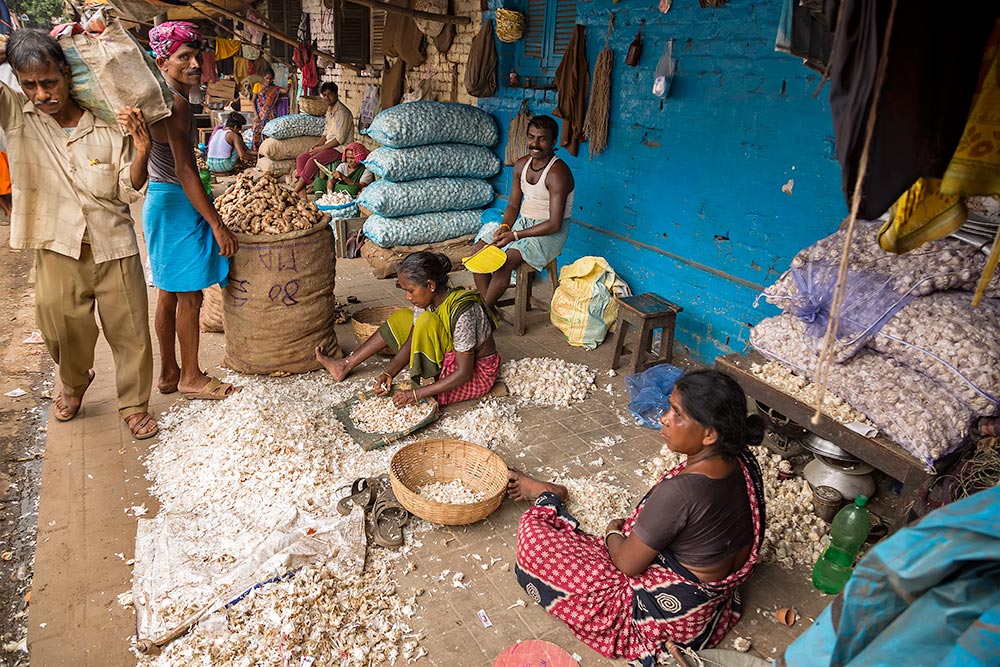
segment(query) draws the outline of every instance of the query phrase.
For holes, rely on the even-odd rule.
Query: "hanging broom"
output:
[[[612,12],[610,16],[609,26],[604,49],[599,54],[595,67],[589,103],[583,129],[589,143],[590,159],[599,154],[606,148],[608,134],[611,79],[613,63],[613,51],[608,47],[616,15]]]

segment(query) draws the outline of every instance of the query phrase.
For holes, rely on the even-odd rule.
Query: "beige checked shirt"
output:
[[[49,115],[37,110],[24,94],[0,83],[0,126],[5,131],[9,147],[13,201],[10,246],[17,249],[45,249],[78,259],[85,233],[89,238],[95,262],[99,263],[138,254],[138,245],[128,204],[140,199],[141,193],[132,188],[129,169],[134,150],[131,138],[123,135],[119,127],[108,124],[86,111],[77,126],[68,132]]]
[[[336,141],[334,148],[340,150],[345,146],[351,142],[354,136],[354,119],[349,109],[342,101],[338,101],[332,109],[328,109],[326,116],[325,137],[327,141]]]

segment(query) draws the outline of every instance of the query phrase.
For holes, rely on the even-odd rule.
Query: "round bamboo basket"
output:
[[[351,319],[352,329],[359,345],[363,344],[369,337],[378,331],[381,325],[399,308],[392,306],[381,306],[361,309],[353,314]],[[386,346],[377,353],[385,355],[392,355],[390,347]]]
[[[298,104],[302,113],[317,116],[322,116],[326,114],[327,108],[327,104],[321,97],[305,96],[298,96]]]
[[[522,38],[526,26],[524,13],[499,7],[496,11],[496,20],[495,31],[499,39],[506,43],[512,43],[517,41]]]
[[[414,515],[433,523],[447,525],[465,525],[484,519],[500,506],[506,488],[508,476],[507,466],[501,457],[484,447],[460,440],[434,439],[416,442],[401,448],[392,457],[389,474],[391,486],[399,502]],[[457,479],[474,492],[485,493],[483,501],[466,504],[449,504],[430,500],[419,495],[418,491],[424,485],[435,482],[447,483]]]

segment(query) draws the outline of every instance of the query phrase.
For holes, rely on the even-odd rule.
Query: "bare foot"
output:
[[[315,350],[317,360],[333,377],[335,381],[339,382],[344,380],[350,373],[346,359],[336,359],[326,354],[322,347],[317,346]]]
[[[568,491],[565,486],[553,483],[538,480],[512,468],[508,468],[508,476],[507,493],[510,498],[516,501],[523,500],[535,501],[545,491],[553,493],[564,502],[568,497]]]
[[[180,369],[178,368],[174,373],[166,373],[162,372],[157,382],[157,389],[162,394],[171,394],[177,392],[180,376]]]

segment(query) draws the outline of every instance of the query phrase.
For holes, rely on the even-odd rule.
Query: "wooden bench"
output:
[[[502,298],[496,302],[498,307],[513,305],[514,311],[512,323],[517,336],[522,336],[526,333],[528,313],[533,308],[532,297],[533,282],[539,271],[523,262],[516,270],[516,281],[513,287],[515,291],[514,297]],[[553,293],[558,285],[559,280],[558,273],[557,259],[554,259],[546,265],[545,270],[548,274],[548,281]],[[539,300],[534,303],[540,308],[548,309],[548,305]]]
[[[834,443],[839,447],[898,481],[901,485],[897,507],[890,517],[884,517],[894,530],[905,524],[917,501],[941,473],[947,470],[957,457],[957,453],[947,456],[935,464],[936,472],[926,471],[923,463],[894,442],[881,434],[874,438],[868,438],[821,414],[819,424],[811,424],[814,408],[772,386],[750,372],[751,364],[763,364],[768,361],[757,352],[746,354],[732,354],[716,358],[715,367],[730,375],[742,386],[747,395],[764,403],[813,433]]]

